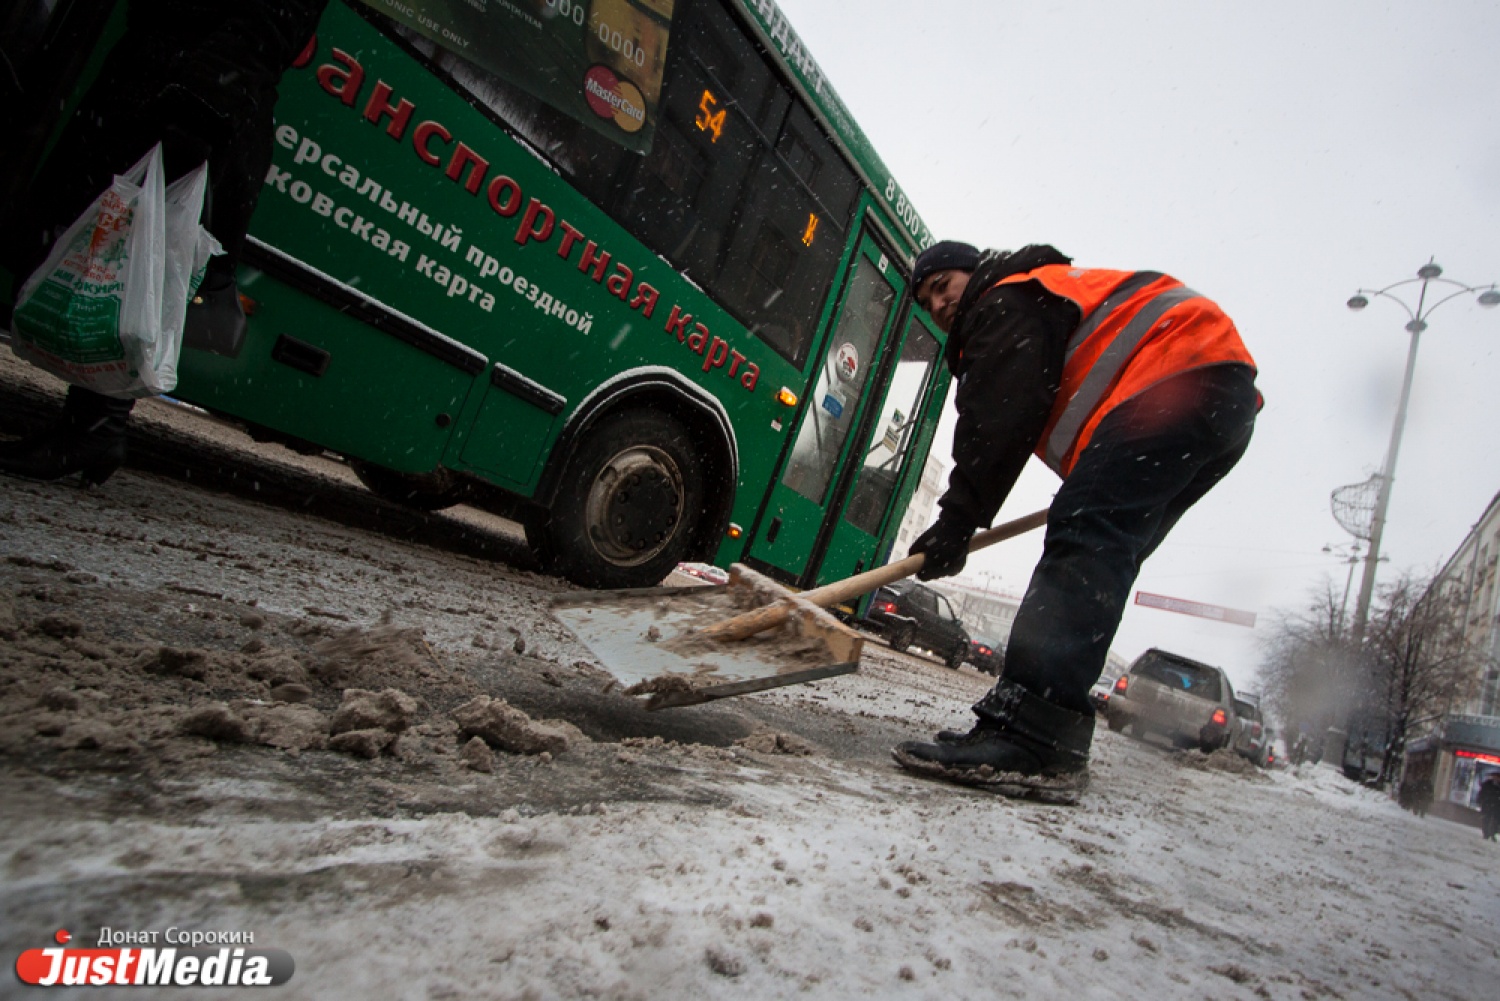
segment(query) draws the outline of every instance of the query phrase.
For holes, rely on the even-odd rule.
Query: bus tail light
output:
[[[248,317],[253,317],[258,310],[258,303],[242,292],[239,296],[239,300],[244,313]]]
[[[730,523],[727,530],[727,534],[730,539],[738,539],[742,537],[743,533],[743,528],[736,523]]]
[[[795,407],[799,401],[798,395],[789,388],[784,386],[779,391],[776,398],[779,402],[790,407]]]

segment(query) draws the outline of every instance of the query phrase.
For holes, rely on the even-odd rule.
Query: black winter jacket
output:
[[[940,501],[941,519],[960,530],[989,526],[1039,442],[1059,391],[1068,341],[1083,320],[1078,306],[1032,280],[992,288],[1001,279],[1047,265],[1072,263],[1070,259],[1048,245],[1032,245],[1015,252],[986,251],[971,276],[954,317],[947,348],[947,362],[958,383],[956,405],[958,416],[953,445],[954,466],[947,491]]]
[[[1477,797],[1478,805],[1483,813],[1500,813],[1500,781],[1491,780],[1487,779],[1480,787]]]

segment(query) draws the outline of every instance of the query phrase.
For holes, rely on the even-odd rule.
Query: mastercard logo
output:
[[[641,90],[633,83],[618,76],[610,67],[603,65],[593,65],[584,75],[583,90],[586,101],[591,110],[601,118],[613,120],[618,127],[629,134],[644,128],[646,118],[645,100]]]

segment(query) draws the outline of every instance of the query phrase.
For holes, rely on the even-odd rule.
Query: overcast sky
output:
[[[1273,610],[1296,607],[1328,577],[1342,592],[1346,568],[1321,547],[1351,541],[1329,513],[1329,493],[1378,471],[1389,441],[1409,341],[1402,309],[1385,300],[1355,314],[1344,303],[1360,287],[1379,288],[1410,277],[1433,256],[1451,278],[1475,286],[1500,281],[1500,3],[1451,0],[1415,2],[1041,2],[780,0],[781,6],[936,235],[1001,248],[1048,241],[1084,266],[1167,271],[1227,309],[1257,360],[1265,403],[1249,453],[1232,474],[1187,516],[1142,572],[1138,589],[1257,612],[1262,624],[1254,630],[1131,606],[1113,648],[1128,658],[1154,644],[1223,665],[1240,688],[1250,686]],[[1451,554],[1500,488],[1500,315],[1462,296],[1437,310],[1422,341],[1385,538],[1382,581],[1404,569],[1431,570]],[[999,586],[1019,595],[1041,550],[1040,533],[970,560],[970,571],[999,574]],[[1045,506],[1059,481],[1035,459],[999,520]],[[948,455],[952,407],[935,447]]]

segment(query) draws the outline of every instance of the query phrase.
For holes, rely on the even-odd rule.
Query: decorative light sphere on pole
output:
[[[1406,417],[1420,335],[1428,328],[1427,318],[1441,305],[1459,296],[1473,295],[1481,307],[1490,308],[1500,304],[1500,289],[1495,285],[1472,287],[1442,277],[1444,270],[1431,259],[1417,270],[1416,276],[1376,290],[1361,289],[1345,303],[1350,310],[1359,311],[1367,307],[1373,297],[1387,298],[1400,305],[1409,318],[1404,328],[1411,336],[1404,378],[1387,454],[1381,472],[1374,479],[1378,480],[1378,492],[1370,524],[1369,542],[1351,639],[1357,646],[1363,641],[1377,566],[1382,559],[1380,549],[1396,464]],[[1416,307],[1412,307],[1392,290],[1413,284],[1420,284]],[[1452,287],[1432,290],[1448,293],[1428,304],[1429,290],[1435,285]]]

